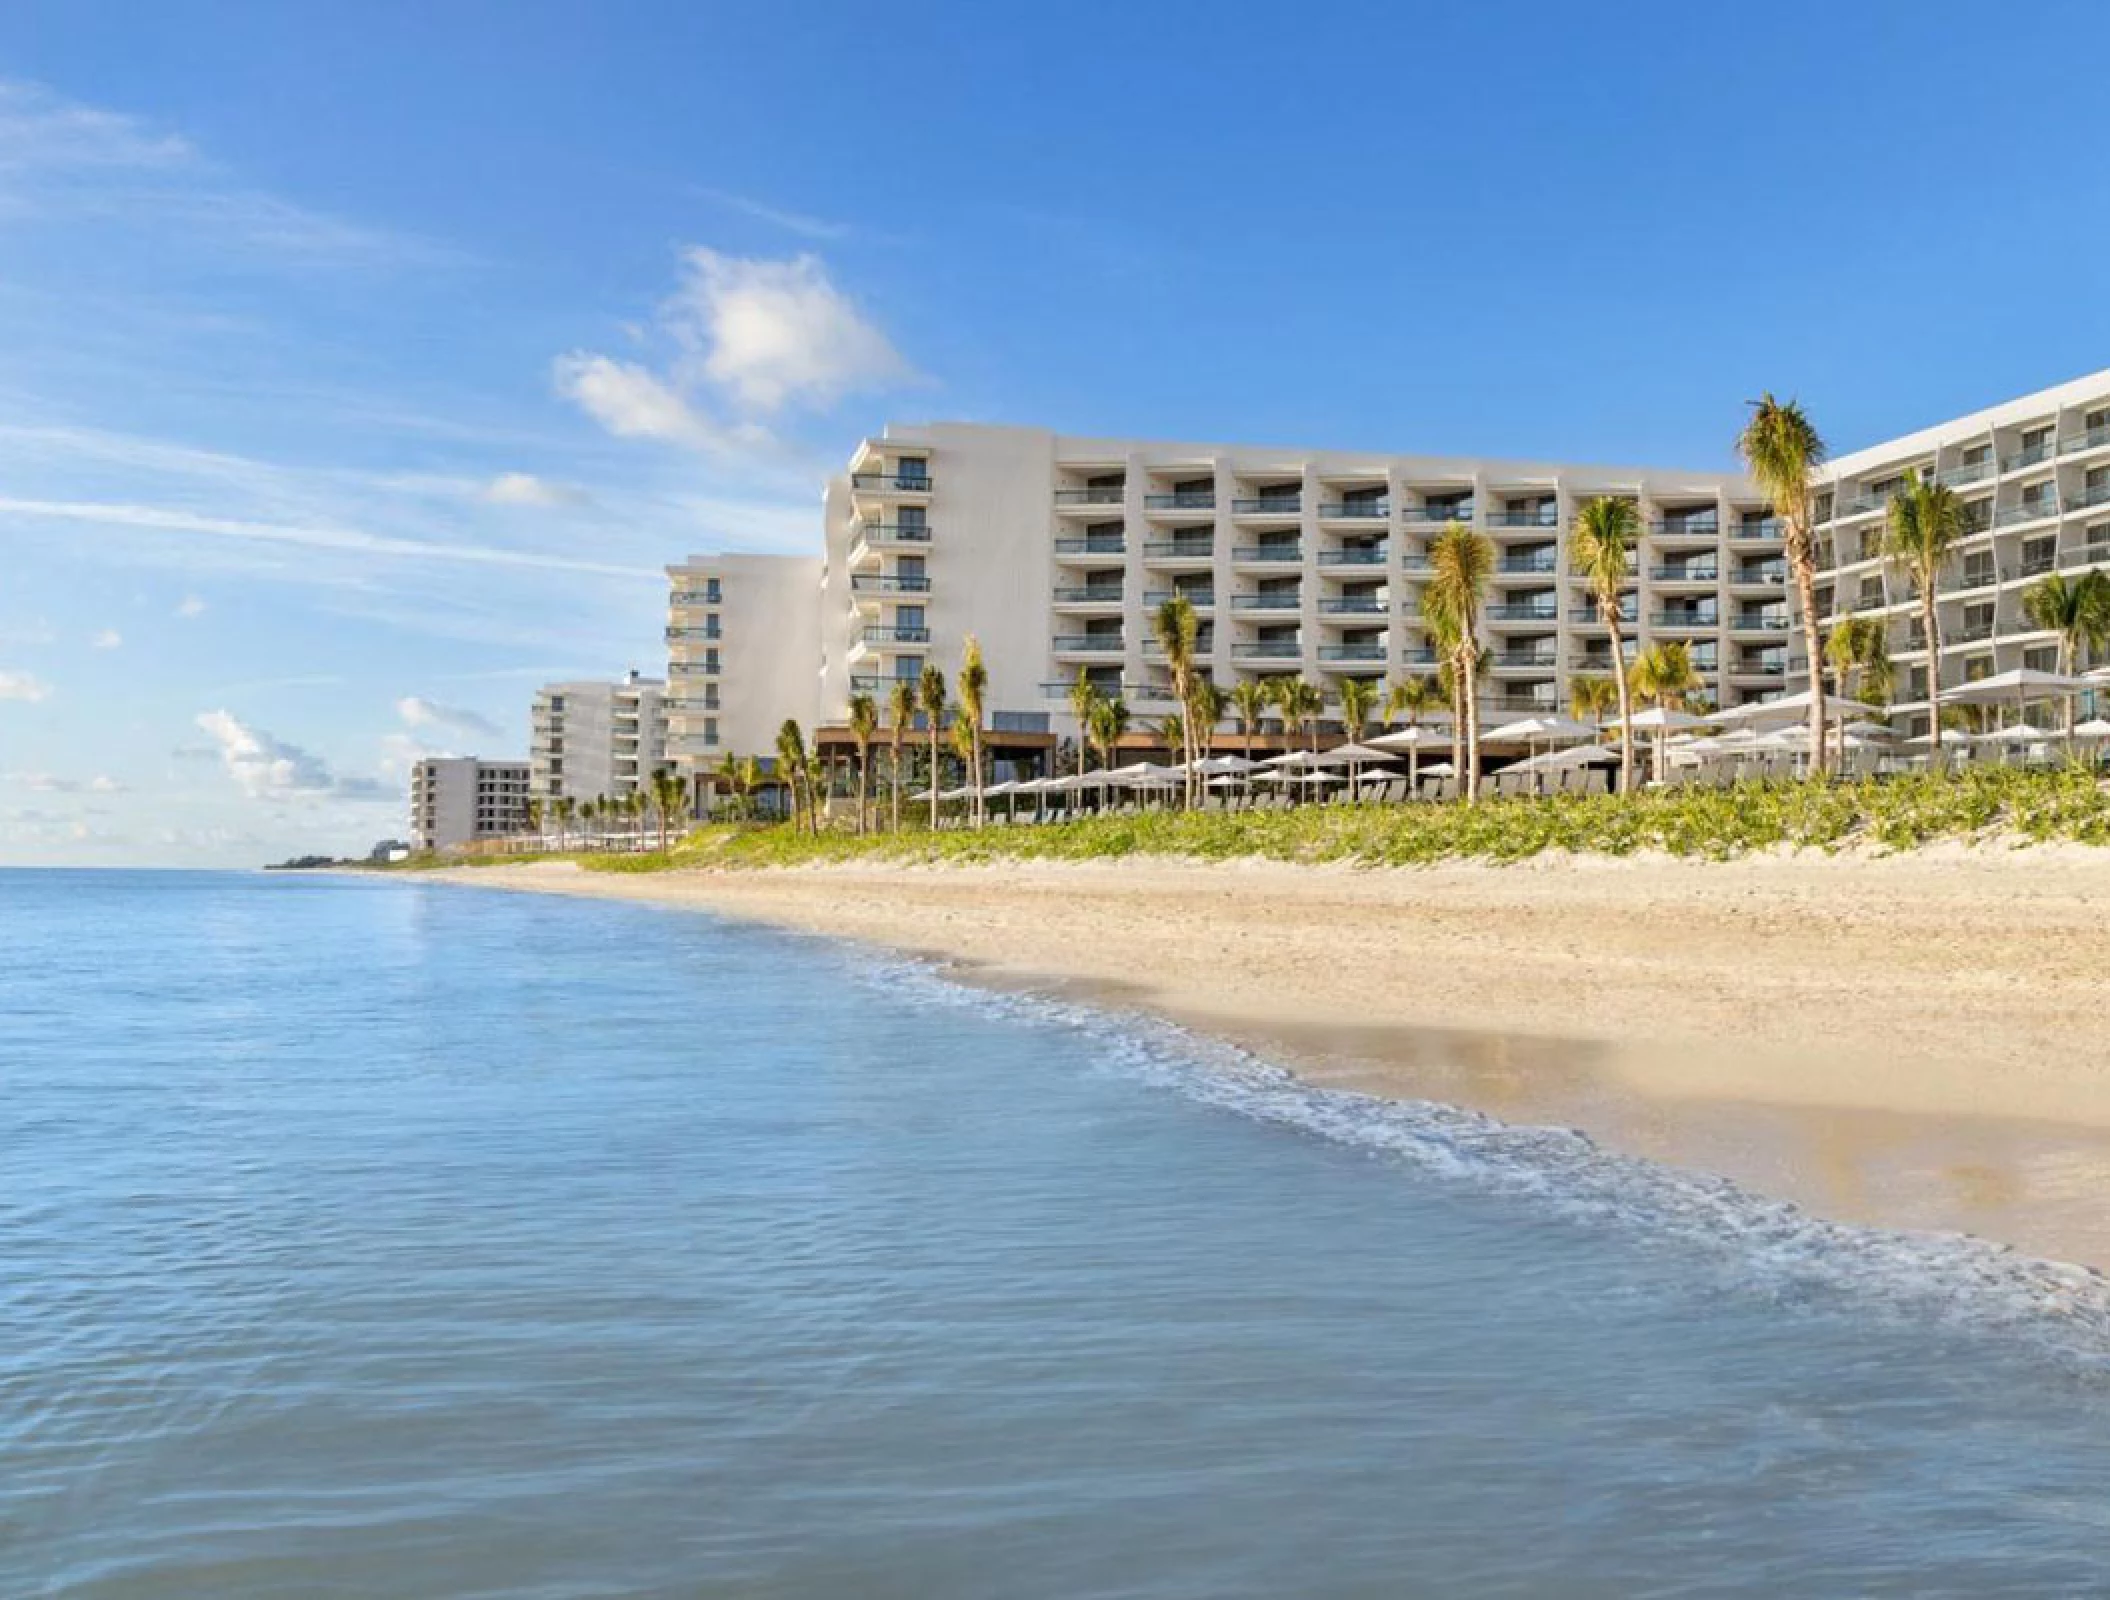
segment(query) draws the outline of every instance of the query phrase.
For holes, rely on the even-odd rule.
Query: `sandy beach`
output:
[[[959,868],[876,866],[639,875],[586,873],[563,864],[447,870],[448,882],[684,906],[856,940],[957,963],[972,980],[1044,989],[1149,1011],[1243,1043],[1322,1082],[1364,1092],[1467,1104],[1510,1120],[1577,1125],[1614,1148],[1717,1172],[1847,1221],[1972,1232],[2038,1254],[2110,1267],[2110,1033],[2104,1019],[2110,992],[2110,851],[1945,847],[1895,858],[1798,856],[1729,862],[1572,860],[1383,871],[1246,863],[1125,862]]]

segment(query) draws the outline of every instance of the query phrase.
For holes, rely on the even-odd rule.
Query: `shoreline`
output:
[[[1726,862],[1577,859],[1396,869],[1144,860],[1102,864],[891,865],[594,874],[565,863],[441,870],[420,876],[448,883],[659,904],[837,937],[937,961],[962,980],[1154,1015],[1276,1060],[1318,1085],[1384,1097],[1452,1102],[1513,1122],[1575,1126],[1618,1152],[1720,1174],[1842,1222],[1972,1234],[2050,1258],[2110,1268],[2110,1223],[2098,1201],[2110,1176],[2110,962],[2098,955],[2110,906],[2110,852],[2042,845],[2024,851],[1941,847],[1902,856],[1773,856]]]

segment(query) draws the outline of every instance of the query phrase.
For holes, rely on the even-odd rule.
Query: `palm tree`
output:
[[[1681,709],[1688,696],[1704,688],[1704,681],[1693,662],[1689,641],[1659,641],[1639,653],[1627,674],[1629,692],[1663,709]],[[1654,741],[1653,766],[1656,775],[1660,780],[1664,763],[1664,731],[1659,727]]]
[[[926,661],[918,681],[918,703],[926,719],[929,751],[929,826],[934,833],[938,825],[938,794],[941,786],[939,748],[940,731],[947,709],[947,687],[943,673],[934,663]]]
[[[668,836],[670,824],[674,816],[686,806],[688,795],[687,786],[678,772],[671,768],[663,768],[653,777],[653,794],[657,808],[661,833],[661,852],[665,853],[668,847]]]
[[[528,828],[534,832],[539,842],[541,837],[544,818],[544,803],[540,798],[530,797],[525,806],[525,820]]]
[[[1154,636],[1164,654],[1174,696],[1182,712],[1177,729],[1182,739],[1178,758],[1186,768],[1183,777],[1183,801],[1192,804],[1196,776],[1192,769],[1191,726],[1193,719],[1192,699],[1199,626],[1198,616],[1188,595],[1176,592],[1158,605],[1151,618]]]
[[[1289,742],[1310,735],[1315,754],[1316,723],[1324,705],[1323,691],[1300,677],[1283,676],[1272,680],[1272,698]]]
[[[1265,679],[1245,679],[1233,685],[1230,694],[1230,701],[1238,721],[1247,757],[1251,756],[1254,738],[1271,702],[1271,691]]]
[[[871,747],[878,732],[879,722],[876,703],[870,695],[860,693],[852,696],[848,703],[847,725],[855,746],[857,763],[857,832],[861,835],[867,831]]]
[[[1570,714],[1579,721],[1598,720],[1616,711],[1620,698],[1619,686],[1610,676],[1594,675],[1579,675],[1570,682]]]
[[[1090,738],[1100,755],[1102,770],[1112,768],[1120,739],[1127,731],[1130,721],[1130,709],[1120,697],[1101,697],[1091,708]]]
[[[1101,692],[1091,678],[1087,668],[1080,666],[1068,692],[1069,704],[1077,725],[1077,745],[1078,775],[1080,779],[1084,776],[1095,708],[1102,700]]]
[[[1888,625],[1881,617],[1859,613],[1838,619],[1827,634],[1824,660],[1833,677],[1833,685],[1842,701],[1864,695],[1877,703],[1887,702],[1893,686],[1894,670],[1888,642]],[[1837,759],[1842,771],[1845,764],[1845,717],[1838,718]]]
[[[1767,390],[1756,403],[1737,442],[1738,452],[1782,524],[1785,556],[1796,590],[1804,635],[1805,656],[1812,664],[1809,718],[1812,774],[1821,777],[1826,769],[1824,738],[1826,718],[1822,674],[1815,666],[1822,658],[1815,588],[1816,559],[1813,476],[1827,458],[1826,444],[1796,400],[1780,402]]]
[[[964,640],[962,664],[957,682],[960,710],[967,724],[966,745],[972,826],[979,828],[985,823],[983,792],[982,724],[988,680],[988,674],[977,638],[970,633]]]
[[[1388,689],[1382,713],[1387,720],[1403,716],[1410,729],[1418,729],[1422,717],[1444,707],[1447,697],[1441,684],[1432,677],[1417,675],[1394,684]],[[1408,746],[1409,795],[1419,797],[1419,743]]]
[[[1951,488],[1915,471],[1891,497],[1883,539],[1883,553],[1917,588],[1927,652],[1926,676],[1931,729],[1940,730],[1940,639],[1937,600],[1939,576],[1952,548],[1966,534],[1967,522],[1963,504]],[[1929,762],[1933,771],[1945,770],[1938,736]]]
[[[753,820],[756,809],[756,798],[766,784],[760,757],[750,755],[739,759],[737,767],[737,791],[741,800],[741,812],[744,820]]]
[[[1360,743],[1376,706],[1378,695],[1376,681],[1367,678],[1344,676],[1336,679],[1336,691],[1341,710],[1343,727],[1349,743]],[[1359,797],[1360,759],[1351,759],[1349,796],[1351,800]]]
[[[1623,591],[1631,574],[1631,552],[1640,537],[1639,512],[1633,500],[1601,495],[1586,502],[1578,511],[1571,537],[1571,556],[1577,575],[1583,578],[1596,603],[1599,618],[1609,633],[1613,663],[1624,663],[1624,648],[1620,612]],[[1620,729],[1620,793],[1631,794],[1634,774],[1632,711],[1627,674],[1619,671],[1614,678]]]
[[[1157,724],[1156,733],[1169,754],[1184,751],[1187,743],[1187,731],[1184,718],[1176,711],[1163,716]],[[1186,803],[1188,791],[1183,782],[1182,803]],[[1191,778],[1191,773],[1183,773],[1183,780]]]
[[[1205,760],[1213,756],[1214,740],[1217,728],[1224,714],[1225,701],[1222,689],[1207,674],[1197,673],[1192,696],[1192,716],[1189,730],[1194,739],[1197,755]]]
[[[1424,620],[1451,668],[1462,729],[1464,765],[1461,772],[1461,791],[1468,804],[1477,802],[1480,779],[1479,728],[1476,675],[1481,648],[1477,635],[1481,606],[1493,574],[1495,551],[1489,538],[1453,521],[1429,543],[1430,576],[1421,596]]]
[[[889,691],[889,736],[890,746],[889,775],[891,794],[891,830],[898,833],[901,827],[901,805],[903,782],[903,746],[907,734],[912,729],[916,706],[916,685],[906,678],[895,678]]]
[[[569,826],[575,811],[575,802],[570,796],[560,796],[553,803],[552,808],[558,831],[558,849],[562,852],[568,841]]]
[[[776,743],[779,774],[789,789],[794,830],[799,826],[802,803],[812,832],[817,838],[819,831],[817,796],[813,793],[806,747],[801,728],[796,719],[786,719],[780,729]]]
[[[2056,573],[2048,575],[2025,591],[2021,598],[2025,618],[2037,629],[2056,632],[2059,642],[2059,673],[2071,677],[2080,666],[2082,649],[2099,650],[2110,643],[2110,576],[2098,568],[2072,578]],[[2075,697],[2069,693],[2064,698],[2064,738],[2069,745],[2073,740],[2076,714]]]

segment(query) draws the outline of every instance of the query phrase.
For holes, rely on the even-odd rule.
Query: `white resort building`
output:
[[[667,764],[666,682],[631,672],[622,680],[552,683],[535,694],[531,714],[529,794],[543,802],[569,797],[577,801],[626,797]]]
[[[1217,684],[1296,674],[1323,685],[1352,674],[1387,681],[1436,670],[1418,608],[1429,539],[1455,520],[1486,532],[1499,559],[1486,614],[1485,708],[1498,718],[1565,709],[1573,677],[1611,670],[1610,638],[1567,558],[1567,531],[1582,501],[1609,494],[1637,501],[1645,531],[1627,613],[1629,651],[1663,638],[1689,641],[1709,694],[1727,705],[1779,692],[1787,670],[1787,603],[1779,530],[1757,490],[1737,474],[1065,437],[1042,429],[938,424],[892,428],[863,442],[824,495],[825,558],[699,557],[670,570],[674,755],[707,764],[721,751],[767,755],[784,716],[836,731],[855,692],[885,702],[891,685],[934,661],[952,679],[970,633],[987,655],[989,723],[999,752],[1027,754],[1072,731],[1067,694],[1080,668],[1146,719],[1175,709],[1149,617],[1164,596],[1186,593],[1200,615],[1202,662]]]
[[[523,761],[489,761],[474,757],[433,757],[419,760],[412,769],[410,789],[410,833],[412,849],[419,852],[444,851],[519,831],[525,827],[530,765]]]
[[[1927,646],[1911,581],[1880,555],[1890,494],[1913,472],[1931,473],[1964,500],[1972,532],[1959,546],[1937,591],[1941,683],[1946,689],[2021,667],[2051,672],[2057,665],[2057,638],[2032,627],[2023,610],[2022,594],[2046,574],[2110,567],[2110,369],[1835,459],[1824,471],[1817,502],[1818,612],[1823,628],[1855,612],[1882,615],[1891,629],[1898,730],[1916,737],[1927,734]],[[1791,654],[1791,675],[1805,688],[1809,672],[1798,631]]]

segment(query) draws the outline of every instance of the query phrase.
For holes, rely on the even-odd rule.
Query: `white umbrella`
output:
[[[1639,731],[1684,731],[1708,725],[1713,719],[1692,714],[1672,708],[1657,706],[1636,714],[1632,719],[1632,726]]]
[[[1884,724],[1863,720],[1846,723],[1844,731],[1848,736],[1871,741],[1890,740],[1897,738],[1896,731]]]
[[[1369,741],[1369,746],[1374,749],[1391,752],[1409,752],[1432,745],[1449,745],[1451,737],[1449,733],[1416,726],[1406,728],[1375,737]]]
[[[1600,731],[1596,726],[1555,714],[1531,717],[1499,726],[1483,735],[1484,741],[1493,743],[1512,742],[1539,743],[1595,739]]]
[[[2110,739],[2110,719],[2098,717],[2077,724],[2074,730],[2074,737],[2090,740]]]
[[[1452,762],[1440,761],[1420,769],[1419,777],[1449,778],[1456,775],[1456,768]]]
[[[1236,755],[1225,755],[1201,759],[1192,764],[1192,772],[1207,777],[1231,776],[1238,777],[1263,769],[1261,763]]]
[[[2024,745],[2049,741],[2061,737],[2057,732],[2036,727],[2025,722],[1975,735],[1976,742]]]
[[[1280,769],[1299,769],[1312,767],[1319,764],[1319,757],[1307,751],[1293,750],[1266,759],[1260,764],[1265,767]]]
[[[1987,704],[2011,702],[2019,706],[2026,699],[2049,699],[2086,689],[2091,686],[2088,680],[2029,668],[2015,668],[1942,691],[1942,699],[1953,704]]]
[[[1710,714],[1710,721],[1727,726],[1754,722],[1790,720],[1807,717],[1812,697],[1809,690],[1717,711]],[[1826,695],[1825,704],[1827,717],[1849,716],[1862,717],[1878,713],[1883,708],[1834,695]]]
[[[1547,751],[1505,770],[1538,772],[1567,770],[1586,766],[1618,764],[1617,753],[1595,745]]]
[[[1390,759],[1395,752],[1360,743],[1346,743],[1329,749],[1319,754],[1317,764],[1324,766],[1343,766]]]

